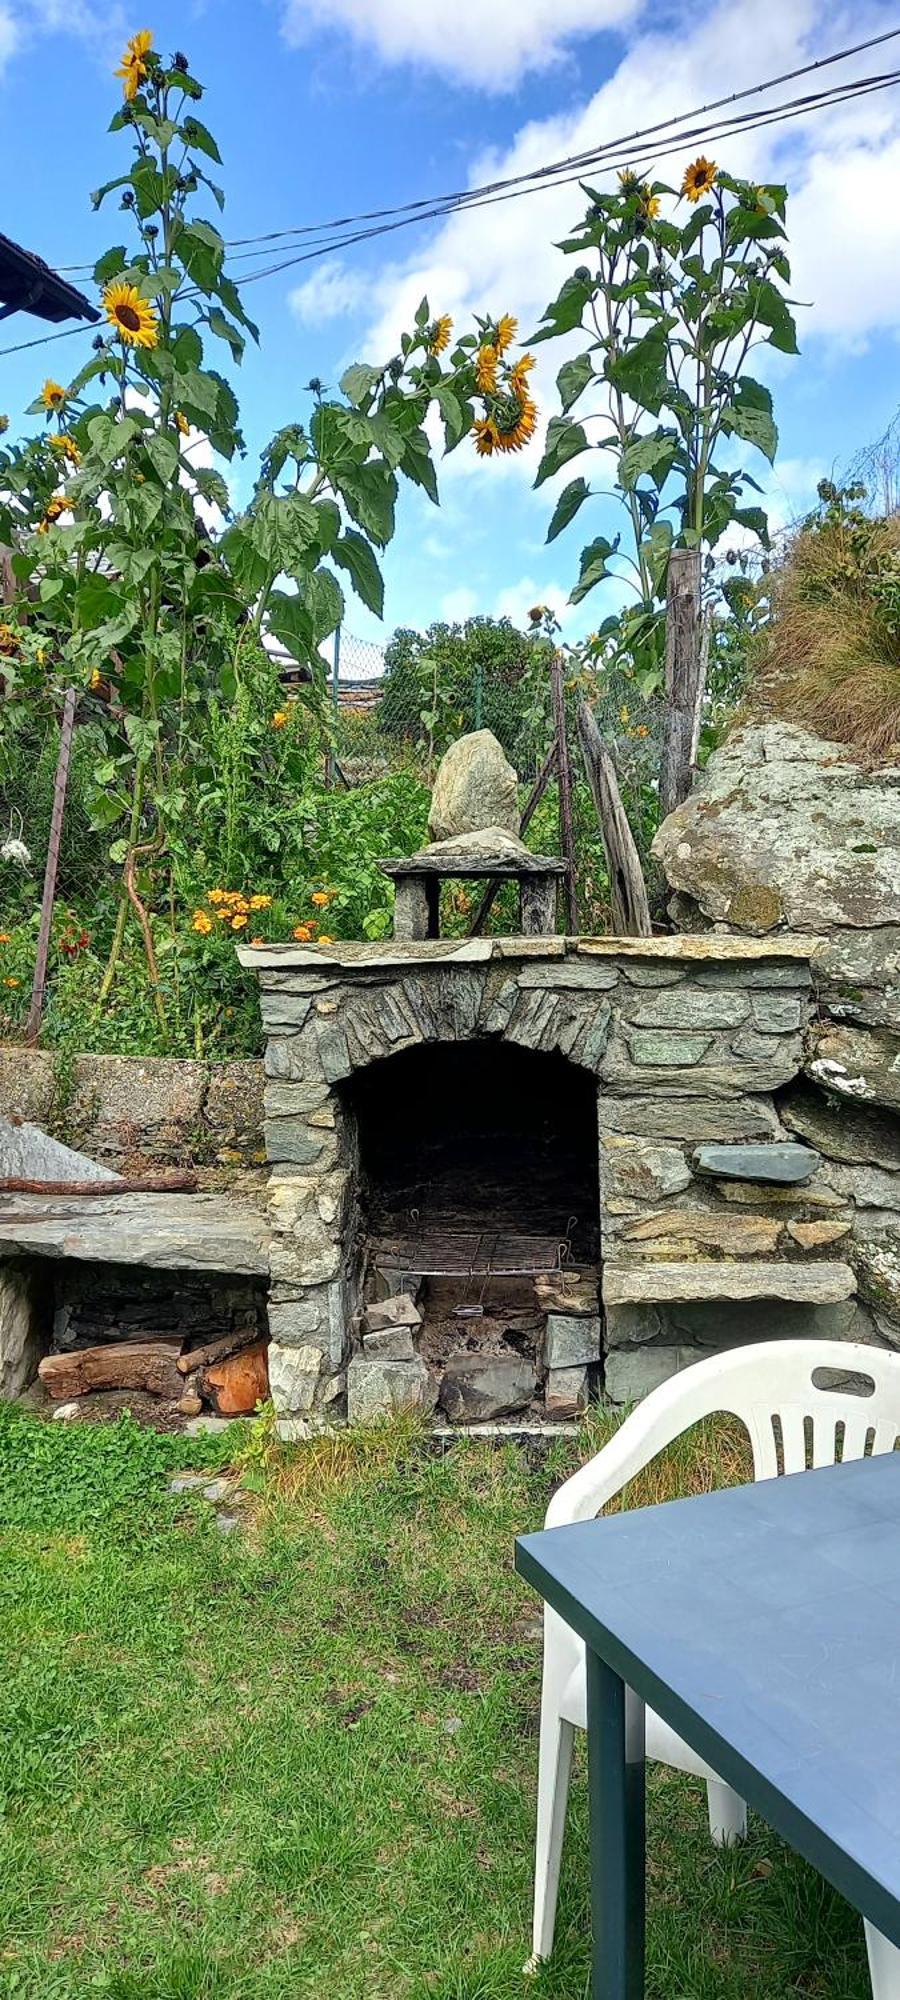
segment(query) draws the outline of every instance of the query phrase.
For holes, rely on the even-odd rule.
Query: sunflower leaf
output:
[[[384,603],[384,583],[374,552],[365,537],[353,529],[349,529],[335,542],[332,552],[332,560],[348,573],[355,592],[365,606],[379,617],[383,617]]]
[[[548,426],[545,448],[534,483],[536,489],[571,459],[588,448],[588,438],[581,425],[563,417],[552,417]]]
[[[583,477],[578,477],[567,485],[559,496],[546,537],[548,543],[554,540],[573,519],[584,502],[589,497],[590,489]]]
[[[557,386],[561,401],[563,412],[568,412],[584,391],[594,377],[594,367],[590,351],[585,353],[564,363],[557,374]]]

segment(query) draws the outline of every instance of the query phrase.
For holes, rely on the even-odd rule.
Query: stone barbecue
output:
[[[816,938],[786,933],[759,939],[713,933],[643,939],[527,937],[242,949],[242,961],[258,975],[266,1046],[265,1132],[270,1169],[270,1384],[284,1430],[298,1434],[324,1418],[357,1420],[402,1403],[454,1420],[574,1415],[593,1393],[628,1402],[703,1351],[785,1334],[886,1338],[858,1292],[849,1249],[855,1210],[844,1179],[790,1117],[815,1004]]]

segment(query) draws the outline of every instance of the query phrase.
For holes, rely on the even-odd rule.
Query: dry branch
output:
[[[578,731],[587,774],[598,816],[608,867],[613,932],[620,936],[651,936],[652,930],[648,899],[639,856],[621,799],[613,760],[602,738],[592,710],[582,701],[578,711]]]

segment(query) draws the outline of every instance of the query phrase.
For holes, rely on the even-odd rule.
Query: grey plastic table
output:
[[[889,1454],[520,1537],[516,1546],[516,1567],[586,1642],[594,2000],[643,2000],[644,1981],[644,1702],[648,1703],[895,1945],[900,1945],[900,1454]]]

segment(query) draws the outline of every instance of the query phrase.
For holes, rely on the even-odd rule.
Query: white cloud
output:
[[[11,11],[6,6],[0,6],[0,74],[16,53],[20,45],[21,37],[19,26]]]
[[[284,36],[294,46],[306,43],[322,30],[340,29],[387,64],[408,64],[441,73],[455,81],[495,92],[511,89],[526,73],[546,69],[561,60],[572,43],[601,31],[624,27],[639,11],[640,0],[496,0],[488,7],[480,0],[456,0],[448,7],[436,0],[287,0],[284,16]]]
[[[316,268],[311,276],[289,293],[289,307],[300,323],[316,324],[344,316],[358,309],[365,302],[370,289],[361,275],[338,262],[324,262]]]
[[[442,596],[440,603],[440,618],[449,624],[464,623],[470,618],[478,614],[481,607],[478,595],[473,589],[467,586],[460,586]]]
[[[499,592],[492,608],[493,614],[496,618],[508,617],[515,626],[527,630],[529,626],[528,612],[539,604],[551,610],[562,626],[570,623],[574,615],[574,608],[569,604],[567,593],[554,583],[540,585],[529,575]]]

